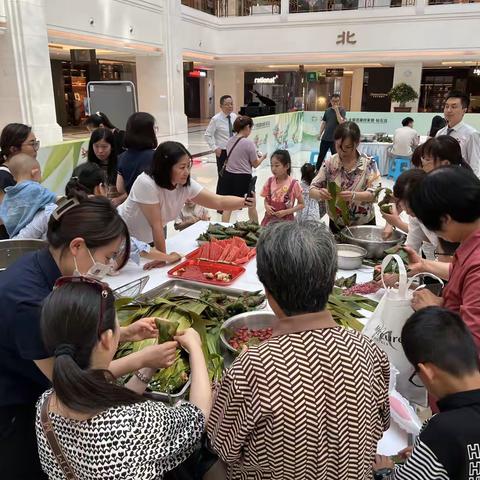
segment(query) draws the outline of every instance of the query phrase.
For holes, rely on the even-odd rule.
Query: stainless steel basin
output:
[[[350,227],[341,231],[341,237],[343,242],[359,246],[363,248],[367,251],[367,258],[376,259],[382,258],[385,254],[384,251],[404,241],[406,236],[398,231],[394,231],[391,237],[387,240],[383,240],[382,237],[383,227],[377,226],[362,225]]]
[[[0,271],[4,271],[9,266],[21,257],[27,253],[47,247],[48,243],[42,240],[27,239],[23,240],[8,240],[0,240]]]

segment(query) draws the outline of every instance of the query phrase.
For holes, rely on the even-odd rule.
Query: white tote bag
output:
[[[397,379],[397,391],[410,401],[426,406],[426,390],[410,383],[409,379],[414,369],[405,356],[401,343],[401,331],[408,318],[414,313],[411,303],[413,292],[409,288],[414,279],[420,275],[416,275],[409,280],[405,266],[401,258],[397,255],[388,255],[383,259],[381,274],[385,292],[373,314],[365,326],[362,333],[371,338],[382,350],[386,352],[390,361],[399,372]],[[398,264],[399,280],[398,288],[387,288],[384,282],[384,270],[393,258]],[[426,274],[433,277],[443,283],[439,278]]]

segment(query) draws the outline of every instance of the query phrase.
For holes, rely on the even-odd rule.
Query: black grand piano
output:
[[[276,113],[276,102],[269,98],[262,95],[255,90],[249,92],[252,94],[252,101],[245,106],[240,107],[240,115],[246,115],[252,117],[263,116],[268,115],[272,115]],[[253,96],[256,96],[258,98],[259,102],[253,100]]]

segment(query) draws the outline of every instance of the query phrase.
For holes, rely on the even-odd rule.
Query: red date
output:
[[[256,329],[248,329],[247,327],[243,327],[235,331],[234,335],[230,338],[229,343],[231,347],[237,350],[241,350],[245,346],[250,346],[258,344],[263,341],[267,340],[271,337],[272,333],[272,328]]]

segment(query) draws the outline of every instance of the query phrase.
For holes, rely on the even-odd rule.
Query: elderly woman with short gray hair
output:
[[[225,464],[231,479],[265,479],[288,480],[298,478],[367,480],[372,478],[372,465],[378,442],[389,425],[389,403],[388,399],[389,365],[386,355],[361,333],[338,326],[326,308],[328,299],[333,289],[337,266],[336,246],[332,234],[318,222],[282,222],[270,226],[262,232],[257,247],[258,276],[264,286],[269,303],[277,318],[271,338],[241,354],[225,374],[216,396],[207,429],[213,447]]]

